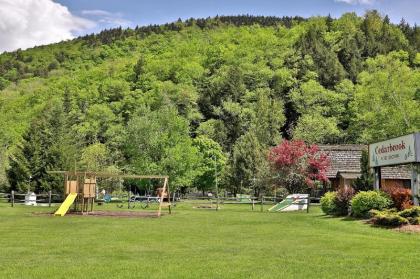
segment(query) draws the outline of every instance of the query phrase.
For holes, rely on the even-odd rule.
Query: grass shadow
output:
[[[356,217],[350,216],[343,216],[327,215],[326,214],[317,216],[318,218],[325,219],[339,219],[339,220],[348,222],[349,221],[362,221],[365,219],[354,218]]]

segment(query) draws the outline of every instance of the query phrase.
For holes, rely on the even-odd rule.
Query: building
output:
[[[331,164],[327,172],[327,176],[331,183],[331,189],[337,189],[338,187],[346,185],[351,186],[353,181],[361,175],[361,163],[362,151],[368,149],[368,145],[358,145],[351,144],[347,145],[319,145],[320,150],[328,155]],[[381,174],[382,178],[381,182],[382,186],[393,185],[397,185],[401,187],[410,188],[411,184],[411,171],[409,166],[396,166],[394,167],[382,167]]]

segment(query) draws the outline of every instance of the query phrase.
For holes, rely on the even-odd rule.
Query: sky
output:
[[[98,32],[106,28],[121,27],[134,27],[138,25],[159,24],[192,17],[197,18],[219,15],[233,15],[244,14],[274,16],[301,16],[306,17],[331,14],[335,18],[346,12],[355,12],[362,16],[366,10],[377,9],[383,14],[388,14],[393,22],[398,23],[403,18],[411,24],[420,24],[420,0],[0,0],[0,53],[4,51],[10,51],[67,40],[85,34]]]

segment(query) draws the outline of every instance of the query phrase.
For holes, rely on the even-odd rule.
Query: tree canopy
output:
[[[165,24],[123,29],[117,28],[55,44],[0,54],[0,187],[8,190],[32,188],[38,191],[62,188],[46,171],[53,169],[116,169],[127,172],[169,174],[174,188],[190,187],[211,190],[214,157],[223,187],[234,192],[243,187],[262,189],[263,180],[270,176],[267,158],[268,151],[283,140],[300,139],[308,143],[366,143],[420,130],[420,28],[402,21],[397,25],[375,11],[368,11],[363,17],[350,12],[336,19],[329,17],[288,17],[230,16],[188,20]]]

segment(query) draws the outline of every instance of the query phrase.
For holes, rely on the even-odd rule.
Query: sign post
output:
[[[375,190],[379,190],[381,187],[381,168],[379,167],[375,167],[374,170],[374,188]]]
[[[411,134],[368,145],[369,146],[369,167],[374,168],[375,172],[374,189],[379,190],[381,183],[381,167],[406,164],[411,164],[413,173],[412,174],[411,188],[413,197],[413,201],[415,205],[419,205],[419,178],[420,148],[420,132]]]
[[[419,205],[420,189],[420,168],[418,163],[417,165],[413,165],[413,169],[411,185],[411,189],[413,197],[413,202],[415,205]]]

